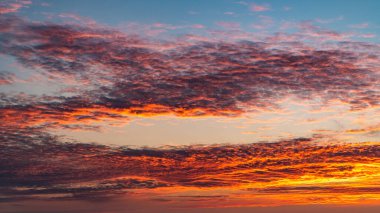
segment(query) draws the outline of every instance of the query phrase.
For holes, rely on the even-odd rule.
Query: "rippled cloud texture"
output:
[[[335,139],[332,134],[379,136],[379,122],[336,131],[317,126],[314,133],[331,132],[330,136],[315,133],[309,137],[293,137],[278,140],[244,144],[170,145],[155,148],[146,143],[137,148],[126,145],[107,145],[107,141],[98,144],[58,136],[57,131],[87,131],[102,132],[100,124],[128,123],[138,117],[149,118],[163,116],[171,116],[177,119],[219,117],[232,119],[263,112],[281,112],[284,102],[291,99],[304,103],[317,101],[321,108],[338,104],[347,107],[347,117],[370,111],[380,112],[380,47],[378,43],[354,40],[352,34],[325,29],[310,21],[287,24],[296,26],[296,32],[258,33],[244,32],[238,22],[216,22],[223,30],[211,30],[202,25],[177,26],[160,23],[138,26],[151,33],[128,32],[75,15],[63,14],[59,16],[75,19],[76,23],[57,21],[35,21],[19,15],[17,11],[30,7],[33,2],[20,0],[0,2],[0,55],[14,60],[16,69],[23,69],[29,79],[20,79],[19,73],[0,67],[0,86],[9,87],[21,84],[37,84],[35,79],[45,77],[60,86],[59,91],[46,87],[38,94],[29,93],[27,89],[21,92],[0,91],[0,203],[9,203],[30,200],[101,201],[123,197],[130,199],[148,199],[178,207],[233,207],[325,204],[378,205],[380,189],[380,140],[355,142]],[[163,32],[186,28],[204,30],[202,35],[187,33],[181,36],[161,36],[151,28]],[[272,5],[240,2],[251,13],[260,14],[274,10]],[[261,22],[253,26],[256,30],[273,23],[271,17],[259,15]],[[368,117],[358,117],[356,123],[363,124]],[[369,26],[361,24],[359,30]],[[224,12],[232,17],[234,12]],[[249,135],[257,132],[246,130]]]
[[[25,66],[67,81],[81,79],[86,87],[75,91],[79,95],[36,98],[18,103],[4,97],[3,109],[1,113],[5,116],[10,115],[31,117],[34,122],[66,122],[84,119],[96,119],[100,117],[111,117],[132,114],[142,114],[155,115],[168,113],[183,116],[220,115],[231,116],[258,109],[277,109],[277,102],[291,96],[303,99],[321,99],[325,101],[337,100],[349,105],[353,110],[379,106],[379,55],[380,49],[378,45],[358,42],[340,42],[335,44],[335,48],[319,49],[300,42],[290,42],[276,41],[272,43],[245,41],[168,42],[160,43],[115,31],[94,27],[29,22],[14,16],[2,16],[0,22],[2,29],[0,42],[2,53],[13,56]],[[10,77],[5,72],[2,82],[7,83]]]
[[[321,202],[334,203],[338,202],[357,203],[365,202],[369,203],[376,202],[379,190],[380,162],[380,145],[376,143],[346,144],[321,144],[312,139],[302,138],[272,143],[262,143],[239,145],[222,145],[149,148],[110,147],[103,145],[62,142],[57,138],[35,129],[16,129],[8,132],[2,132],[2,141],[7,141],[1,144],[1,189],[6,201],[27,199],[39,195],[51,195],[44,199],[92,199],[107,198],[120,195],[136,189],[165,189],[164,197],[175,200],[177,196],[169,195],[196,188],[203,190],[215,190],[220,189],[236,191],[237,196],[268,195],[275,195],[280,203],[286,201],[290,203],[316,203]],[[307,195],[296,200],[291,196],[283,199],[284,194]],[[339,197],[349,196],[351,200],[343,201]],[[220,196],[230,197],[229,193],[221,193]],[[337,198],[331,199],[332,194]],[[318,198],[315,202],[311,198]],[[366,196],[366,200],[361,199]]]

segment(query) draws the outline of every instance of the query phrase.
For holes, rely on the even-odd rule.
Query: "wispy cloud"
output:
[[[259,21],[253,24],[252,23],[252,27],[258,30],[262,30],[267,29],[273,26],[274,21],[273,20],[271,17],[262,15],[258,15]]]
[[[25,7],[30,4],[33,3],[29,0],[22,0],[10,1],[7,0],[0,2],[0,14],[14,13],[21,9],[21,8]]]
[[[262,12],[270,10],[270,6],[266,4],[261,4],[261,5],[253,3],[253,4],[250,5],[250,10],[254,12]]]
[[[15,81],[15,74],[8,72],[4,71],[0,71],[0,85],[11,84]]]
[[[235,13],[233,12],[228,11],[223,13],[226,15],[235,15]]]
[[[362,23],[358,24],[350,25],[351,28],[362,29],[368,28],[369,27],[369,23]]]
[[[284,6],[283,9],[284,11],[288,11],[292,10],[292,8],[288,6]]]
[[[346,133],[353,134],[376,134],[380,135],[380,123],[375,125],[374,125],[366,127],[367,128],[353,129],[346,130]]]
[[[240,23],[234,22],[217,22],[216,24],[221,27],[226,28],[224,29],[230,30],[239,29],[240,27]]]

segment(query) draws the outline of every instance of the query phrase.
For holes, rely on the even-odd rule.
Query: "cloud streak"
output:
[[[314,139],[302,138],[271,143],[263,143],[239,145],[220,145],[133,149],[128,147],[112,147],[94,144],[62,142],[61,139],[34,128],[17,129],[8,129],[1,133],[0,154],[0,184],[2,197],[8,201],[14,199],[30,199],[34,196],[44,194],[63,199],[93,199],[100,195],[108,198],[138,189],[148,189],[163,188],[167,190],[204,189],[222,189],[259,194],[303,193],[332,194],[376,194],[380,192],[378,187],[380,171],[380,144],[374,143],[348,144],[344,143],[328,144],[320,144]],[[338,187],[333,183],[339,181]]]

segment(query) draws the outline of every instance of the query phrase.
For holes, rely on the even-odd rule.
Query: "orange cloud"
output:
[[[29,198],[34,195],[53,194],[79,198],[84,197],[92,198],[101,192],[105,197],[136,190],[158,193],[160,197],[172,197],[181,192],[197,191],[201,194],[217,190],[225,191],[227,196],[234,200],[230,205],[251,205],[249,198],[260,196],[276,201],[277,205],[287,204],[318,203],[357,203],[366,198],[373,203],[379,202],[380,146],[379,142],[359,143],[322,143],[315,139],[303,138],[277,142],[236,145],[216,145],[134,149],[126,147],[110,147],[103,145],[61,142],[59,138],[50,135],[36,128],[15,128],[10,126],[1,129],[0,158],[2,196],[13,198]],[[308,197],[319,198],[315,200],[308,200]],[[290,195],[284,198],[284,194]]]
[[[337,143],[333,144],[321,143],[314,139],[303,138],[277,142],[237,145],[220,145],[133,149],[126,147],[110,147],[103,145],[76,143],[65,143],[37,129],[29,128],[20,129],[8,127],[5,132],[1,132],[0,163],[2,170],[0,186],[4,188],[3,195],[11,199],[29,198],[37,194],[64,194],[63,197],[86,198],[91,199],[101,193],[104,197],[140,189],[140,193],[158,193],[158,197],[176,197],[182,192],[191,197],[191,191],[208,196],[211,192],[220,191],[227,193],[220,195],[229,197],[233,202],[227,202],[223,205],[255,205],[250,200],[257,195],[268,201],[276,201],[276,205],[311,203],[359,203],[366,199],[371,203],[379,203],[380,147],[379,142],[363,143]],[[255,204],[257,205],[274,205],[263,201]]]
[[[380,131],[380,124],[378,124],[376,125],[370,126],[366,128],[356,129],[350,129],[345,131],[346,133],[353,134],[374,134],[378,133],[379,135]]]

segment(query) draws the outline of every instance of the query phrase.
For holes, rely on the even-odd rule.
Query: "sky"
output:
[[[60,1],[55,0],[1,0],[0,8],[0,212],[87,212],[282,212],[378,212],[380,208],[380,29],[379,1],[303,1],[163,0],[159,1],[97,0]]]

